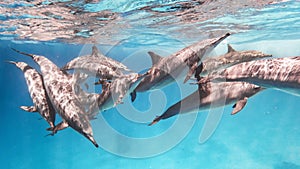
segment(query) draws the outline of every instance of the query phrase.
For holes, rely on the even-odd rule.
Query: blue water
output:
[[[101,148],[96,148],[85,138],[69,128],[52,137],[46,137],[48,124],[40,118],[38,114],[27,113],[21,110],[19,106],[32,104],[22,72],[15,67],[4,62],[6,60],[24,61],[37,68],[36,64],[29,58],[17,54],[9,48],[13,47],[19,50],[46,56],[60,67],[73,58],[90,52],[91,44],[78,44],[55,41],[17,40],[8,35],[1,35],[0,46],[1,97],[0,142],[0,160],[1,168],[14,169],[42,168],[55,169],[70,168],[74,169],[91,168],[150,168],[173,169],[177,168],[208,169],[300,169],[300,130],[299,97],[271,89],[266,90],[250,98],[245,108],[235,116],[230,115],[231,105],[225,107],[220,123],[216,124],[217,128],[205,142],[198,142],[202,127],[207,124],[206,120],[209,110],[193,114],[178,116],[162,121],[150,127],[146,124],[180,99],[181,95],[186,95],[197,88],[192,85],[173,84],[158,91],[139,93],[136,102],[131,104],[126,97],[124,104],[98,115],[98,119],[91,121],[95,137]],[[258,50],[271,54],[275,57],[300,56],[300,1],[290,1],[267,6],[261,9],[245,9],[233,14],[223,15],[194,25],[198,30],[205,29],[223,30],[237,32],[224,41],[210,55],[218,55],[226,52],[226,44],[230,43],[237,50]],[[149,27],[135,26],[126,30],[132,34],[126,39],[115,45],[100,42],[99,48],[110,57],[122,62],[135,71],[140,71],[152,65],[146,51],[154,51],[165,57],[200,39],[187,37],[180,39],[168,34],[169,30],[152,27],[150,32]],[[121,0],[117,5],[104,7],[88,5],[84,6],[86,10],[110,10],[118,12],[131,12],[147,5],[146,2],[122,10],[118,5],[122,6]]]

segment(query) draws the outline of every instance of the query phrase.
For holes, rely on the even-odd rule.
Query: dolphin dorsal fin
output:
[[[153,65],[159,62],[162,58],[163,57],[151,51],[148,52],[148,53],[151,57],[152,61],[152,65]]]
[[[228,49],[227,53],[234,52],[235,52],[235,51],[231,45],[229,44],[227,45]]]
[[[97,57],[101,55],[102,54],[99,50],[94,44],[92,48],[92,52],[91,56]]]

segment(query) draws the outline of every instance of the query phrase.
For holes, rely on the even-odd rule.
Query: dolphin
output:
[[[261,86],[267,88],[272,88],[276,89],[295,95],[300,96],[300,55],[295,57],[273,58],[267,59],[250,61],[241,63],[227,68],[223,70],[211,73],[205,78],[199,80],[199,84],[205,83],[208,81],[212,81],[213,79],[231,81],[242,81],[247,82]]]
[[[205,76],[210,73],[214,71],[216,71],[227,68],[231,66],[235,65],[239,63],[255,60],[261,59],[262,58],[271,57],[273,56],[269,54],[265,54],[262,52],[253,50],[243,51],[237,51],[229,44],[227,45],[228,49],[228,50],[226,54],[216,57],[211,57],[204,60],[203,61],[203,67],[200,75],[203,76]],[[197,72],[196,75],[197,77]]]
[[[174,79],[179,77],[187,65],[189,67],[189,71],[185,78],[184,83],[194,74],[198,66],[198,64],[203,57],[214,49],[219,43],[230,35],[230,33],[228,33],[216,38],[208,39],[195,43],[167,57],[162,57],[158,55],[153,52],[147,52],[151,57],[153,66],[148,70],[148,74],[131,94],[131,100],[134,101],[136,97],[136,92],[142,92],[155,89],[160,88],[174,82]]]
[[[178,114],[182,114],[186,113],[197,112],[208,109],[213,108],[221,107],[230,104],[235,103],[233,107],[234,108],[231,114],[233,115],[237,113],[242,110],[245,106],[247,102],[248,98],[265,89],[256,85],[245,82],[222,82],[218,83],[208,82],[205,84],[199,85],[197,91],[186,97],[182,100],[169,107],[163,114],[155,118],[149,125],[153,125],[162,119],[166,119]],[[225,98],[225,102],[223,101]]]
[[[89,110],[89,107],[95,103],[97,101],[98,97],[101,97],[99,93],[93,93],[85,92],[79,85],[76,92],[75,90],[75,94],[78,101],[83,110]]]
[[[55,126],[55,110],[46,92],[43,80],[41,74],[33,68],[26,63],[24,62],[19,62],[9,61],[7,62],[15,65],[20,69],[23,71],[31,98],[33,102],[34,106],[21,106],[20,108],[26,111],[31,112],[37,112],[47,121],[50,126],[49,130],[53,129]]]
[[[136,87],[147,74],[148,73],[141,74],[133,73],[129,73],[131,74],[124,75],[121,77],[115,79],[111,82],[108,82],[103,80],[99,83],[102,84],[102,91],[97,98],[97,101],[92,104],[88,112],[91,119],[95,118],[96,115],[100,112],[102,112],[114,107],[118,104],[124,103],[122,101],[123,98],[133,91]]]
[[[90,55],[81,56],[74,59],[67,63],[61,70],[71,70],[75,69],[79,71],[89,75],[90,76],[95,76],[101,79],[106,79],[110,80],[121,76],[126,72],[130,72],[131,70],[121,63],[117,61],[105,56],[101,53],[99,51],[97,47],[93,45],[92,50],[92,54]]]
[[[53,134],[62,129],[69,126],[84,136],[88,139],[97,147],[99,147],[95,140],[93,136],[93,132],[87,115],[82,109],[79,105],[70,82],[72,77],[62,71],[51,61],[47,58],[39,55],[29,54],[13,49],[15,51],[19,53],[24,55],[29,56],[40,66],[41,71],[46,90],[51,101],[56,110],[63,120],[63,122],[58,125],[52,130]]]

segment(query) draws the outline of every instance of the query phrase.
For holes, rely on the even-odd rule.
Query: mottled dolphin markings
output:
[[[44,84],[42,77],[38,71],[37,71],[26,63],[22,62],[19,62],[9,61],[7,62],[15,65],[20,69],[23,71],[30,95],[32,99],[34,106],[21,106],[20,108],[26,111],[31,112],[37,112],[47,121],[50,126],[49,130],[52,130],[55,126],[55,110],[46,92]]]
[[[190,79],[190,78],[195,72],[201,59],[207,54],[213,50],[218,44],[230,35],[230,33],[228,33],[216,38],[208,39],[198,42],[179,51],[167,57],[162,57],[158,55],[153,52],[148,52],[152,59],[152,63],[153,65],[148,72],[149,74],[144,78],[131,95],[133,102],[136,97],[136,92],[142,92],[163,87],[173,82],[176,77],[177,79],[186,67],[190,68],[189,69],[188,73],[185,78],[184,82]]]
[[[59,69],[54,63],[45,57],[39,55],[29,54],[13,49],[14,50],[19,53],[31,57],[40,67],[44,82],[46,90],[51,101],[58,113],[62,118],[63,122],[58,125],[53,129],[53,133],[55,133],[59,130],[68,126],[69,126],[84,136],[88,139],[97,147],[99,147],[95,140],[93,136],[93,132],[87,115],[82,109],[79,105],[73,90],[70,82],[72,77],[67,74]]]
[[[220,79],[228,81],[242,81],[247,82],[261,86],[267,88],[275,88],[294,95],[300,96],[300,55],[295,57],[274,58],[244,62],[227,68],[223,70],[211,73],[207,76],[208,78],[201,79],[198,83],[201,84],[205,83],[214,79],[218,80]]]
[[[208,109],[212,108],[221,107],[230,104],[235,103],[233,107],[232,115],[237,113],[243,109],[247,102],[248,98],[263,90],[264,88],[245,82],[225,82],[215,83],[209,82],[198,87],[198,90],[193,93],[182,100],[169,107],[163,114],[155,118],[149,125],[153,125],[162,119],[166,119],[178,114],[197,112]]]

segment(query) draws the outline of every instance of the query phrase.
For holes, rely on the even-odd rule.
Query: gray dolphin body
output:
[[[209,82],[200,86],[199,86],[198,90],[193,93],[182,100],[176,103],[167,109],[162,115],[155,118],[149,125],[153,125],[162,119],[166,119],[178,114],[182,114],[186,113],[197,112],[208,109],[213,108],[224,106],[229,104],[236,103],[233,107],[234,108],[231,114],[235,114],[242,110],[246,104],[249,97],[254,95],[264,89],[264,88],[245,82],[225,82],[215,83]]]
[[[275,88],[294,95],[300,96],[300,56],[295,57],[276,58],[259,60],[246,62],[238,64],[217,72],[212,73],[207,76],[208,78],[202,79],[198,82],[201,84],[209,80],[216,79],[222,79],[228,81],[243,81],[247,82],[268,88]]]
[[[226,54],[216,57],[206,58],[208,59],[203,60],[203,67],[200,75],[203,76],[204,76],[212,72],[224,69],[237,64],[240,63],[255,60],[261,59],[262,58],[271,57],[273,56],[269,54],[265,54],[259,51],[252,50],[246,51],[237,51],[233,49],[231,45],[228,44],[228,51]]]
[[[99,94],[95,102],[90,106],[89,112],[89,116],[92,120],[99,112],[102,112],[114,107],[118,104],[122,103],[122,99],[129,93],[133,91],[140,82],[147,74],[147,73],[143,74],[131,73],[130,74],[124,75],[121,77],[115,79],[110,83],[106,81],[102,81],[102,90],[101,94]],[[93,94],[89,96],[94,96],[94,94]]]
[[[121,76],[123,76],[123,72],[128,72],[130,71],[126,66],[119,62],[108,57],[107,57],[100,53],[96,46],[93,46],[91,55],[81,56],[74,59],[67,63],[62,69],[63,70],[71,70],[75,69],[80,72],[82,72],[91,76],[95,76],[101,79],[112,79],[117,78]]]
[[[198,64],[204,55],[212,51],[219,43],[230,35],[230,33],[226,34],[216,38],[203,40],[185,48],[167,57],[161,57],[153,52],[149,52],[150,57],[151,55],[153,65],[148,72],[149,74],[144,78],[131,95],[133,102],[136,96],[136,92],[143,92],[149,90],[160,88],[174,82],[175,78],[178,78],[184,69],[188,66],[189,70],[187,75],[184,81],[185,82],[190,79],[190,78],[195,72],[198,66]]]
[[[32,99],[34,106],[21,106],[20,108],[26,111],[31,112],[39,112],[40,115],[47,121],[50,126],[50,130],[54,128],[55,126],[55,110],[46,92],[46,91],[42,77],[39,72],[38,72],[33,68],[26,63],[22,62],[17,62],[9,61],[9,63],[11,63],[15,65],[20,69],[23,71],[30,95]]]
[[[70,82],[72,77],[66,74],[58,68],[55,64],[45,57],[37,55],[29,54],[22,52],[13,49],[17,52],[31,57],[40,67],[44,82],[46,90],[51,101],[53,105],[63,120],[63,122],[56,126],[53,131],[55,133],[56,131],[69,126],[84,136],[88,139],[98,148],[98,145],[93,137],[93,132],[88,118],[86,114],[79,105],[73,90]]]

